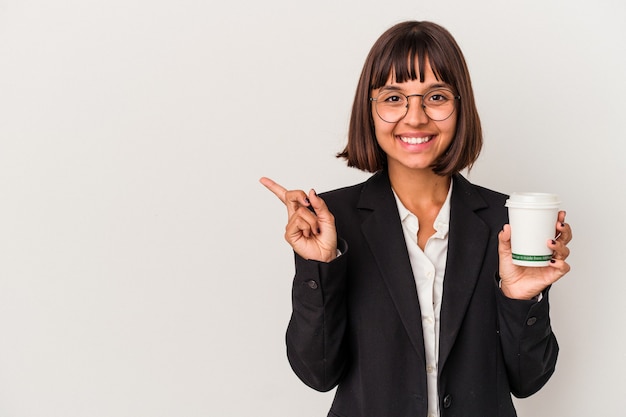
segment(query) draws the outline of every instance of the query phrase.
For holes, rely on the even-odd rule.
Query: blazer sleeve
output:
[[[497,297],[499,329],[504,358],[512,394],[519,398],[527,397],[538,391],[549,380],[555,369],[559,349],[557,341],[550,324],[549,309],[548,289],[544,291],[541,301],[512,300],[506,297],[498,287],[497,289]]]
[[[339,249],[343,255],[328,263],[306,260],[295,253],[295,276],[293,281],[292,296],[293,311],[286,333],[287,356],[293,370],[300,379],[310,387],[319,391],[329,391],[337,385],[344,371],[346,361],[343,341],[346,327],[347,316],[346,310],[347,268],[348,247],[344,240],[339,240]]]

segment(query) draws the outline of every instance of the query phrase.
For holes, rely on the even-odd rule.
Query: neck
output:
[[[447,176],[440,176],[436,174],[431,170],[419,170],[397,169],[389,167],[389,177],[393,189],[407,209],[414,213],[422,211],[424,208],[436,206],[440,208],[444,203],[448,193],[451,181],[451,177]]]

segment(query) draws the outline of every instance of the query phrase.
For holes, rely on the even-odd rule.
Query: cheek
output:
[[[377,140],[384,139],[390,135],[392,135],[396,124],[387,123],[375,118],[374,121],[374,130]]]
[[[445,133],[451,137],[454,137],[456,133],[457,127],[457,118],[455,114],[453,114],[449,119],[443,122],[445,124],[441,125],[440,125],[442,130],[446,132]]]

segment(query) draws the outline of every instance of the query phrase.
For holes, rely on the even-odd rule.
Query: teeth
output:
[[[432,136],[427,136],[425,137],[400,137],[400,139],[404,142],[408,144],[422,144],[427,142],[431,140]]]

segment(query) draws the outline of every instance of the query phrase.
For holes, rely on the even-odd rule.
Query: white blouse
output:
[[[417,238],[419,223],[417,217],[406,208],[394,192],[402,225],[411,265],[417,289],[417,293],[422,317],[422,324],[425,349],[428,398],[428,417],[439,417],[439,404],[437,383],[438,367],[440,315],[443,291],[443,282],[447,257],[450,211],[450,201],[452,190],[451,182],[447,197],[434,222],[435,233],[428,240],[423,251],[418,247]]]

